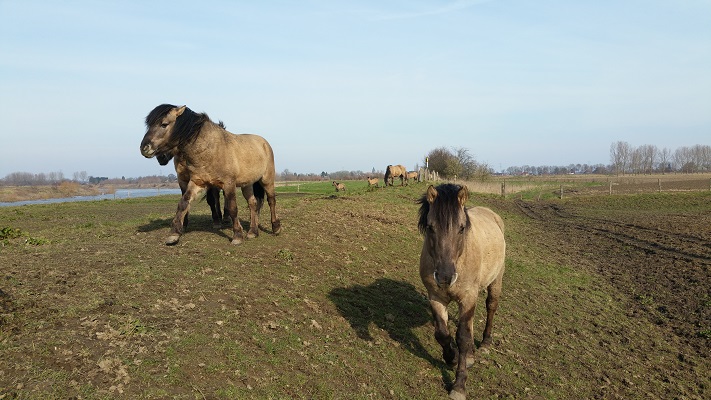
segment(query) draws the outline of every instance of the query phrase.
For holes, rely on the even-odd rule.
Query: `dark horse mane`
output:
[[[436,210],[435,220],[439,222],[442,226],[453,226],[456,220],[457,213],[459,212],[459,201],[458,194],[462,186],[454,184],[441,184],[435,188],[438,194],[437,201],[439,206]],[[420,205],[419,213],[418,228],[421,234],[425,233],[427,229],[427,218],[430,211],[430,204],[427,199],[427,192],[416,202]],[[467,228],[470,226],[470,219],[464,207]]]
[[[202,127],[205,122],[210,121],[210,119],[206,113],[197,113],[186,107],[184,111],[176,120],[174,129],[171,136],[173,147],[178,147],[191,142],[198,136]],[[153,109],[146,118],[146,125],[150,127],[159,122],[171,110],[177,106],[169,104],[162,104]],[[224,130],[224,125],[220,121],[220,125]]]
[[[192,141],[198,134],[202,126],[206,121],[210,121],[209,117],[205,113],[197,114],[187,107],[182,115],[176,120],[175,133],[173,137],[171,149]],[[157,123],[172,109],[177,106],[169,104],[163,104],[151,111],[146,118],[146,125],[149,127]],[[162,152],[157,155],[158,160],[161,165],[165,165],[174,157],[171,151]],[[225,124],[220,119],[218,126],[226,131]],[[187,118],[182,118],[187,115]]]

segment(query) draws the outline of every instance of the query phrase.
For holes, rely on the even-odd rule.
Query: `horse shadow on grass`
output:
[[[348,287],[335,288],[331,290],[328,296],[359,337],[364,340],[373,341],[374,339],[370,332],[370,328],[372,324],[386,331],[391,339],[396,341],[415,356],[422,358],[441,371],[445,386],[450,386],[452,382],[449,368],[441,358],[435,358],[422,344],[415,334],[414,329],[426,324],[431,324],[432,319],[428,300],[424,295],[418,292],[412,284],[385,278],[381,278],[366,286],[360,285],[355,285]]]
[[[196,215],[190,214],[188,217],[188,225],[184,227],[184,234],[197,231],[202,232],[214,233],[231,240],[232,229],[231,221],[227,223],[223,221],[220,229],[213,228],[211,215]],[[166,235],[170,234],[173,218],[164,218],[162,219],[153,219],[147,223],[137,227],[137,231],[144,233],[160,230],[166,230]],[[248,231],[250,222],[248,221],[240,220],[240,223],[245,233]],[[260,223],[259,230],[267,232]]]

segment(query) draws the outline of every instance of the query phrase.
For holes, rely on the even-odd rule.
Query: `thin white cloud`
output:
[[[422,10],[402,13],[382,13],[372,17],[371,20],[378,21],[411,19],[450,13],[462,10],[473,6],[490,2],[494,0],[459,0],[439,6]]]

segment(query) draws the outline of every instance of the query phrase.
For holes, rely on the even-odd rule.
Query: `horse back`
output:
[[[240,178],[237,183],[249,183],[254,182],[262,178],[273,181],[275,173],[274,158],[273,151],[269,143],[263,137],[253,134],[232,134],[225,131],[225,144],[223,162],[233,171],[239,171]]]

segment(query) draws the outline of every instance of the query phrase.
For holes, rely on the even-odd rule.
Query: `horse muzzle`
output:
[[[454,285],[459,275],[455,272],[452,274],[441,274],[437,272],[439,271],[434,271],[433,276],[436,283],[440,288],[446,286],[450,287]]]
[[[156,151],[150,144],[146,144],[146,145],[141,146],[141,153],[144,157],[149,158],[155,157]]]

